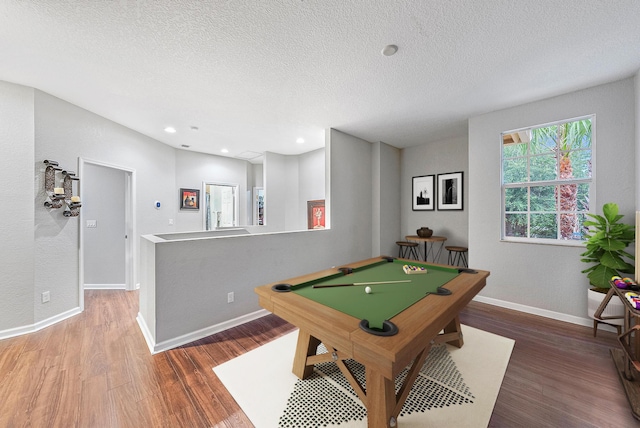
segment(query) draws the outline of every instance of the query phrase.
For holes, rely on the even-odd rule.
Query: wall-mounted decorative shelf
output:
[[[55,209],[62,207],[64,198],[64,190],[61,188],[56,188],[55,185],[56,171],[62,171],[57,161],[49,160],[45,160],[44,162],[46,166],[45,173],[45,190],[47,194],[47,198],[44,203],[44,207]]]
[[[67,217],[74,217],[79,215],[79,209],[81,206],[79,196],[73,196],[73,181],[80,181],[73,171],[64,170],[59,167],[59,162],[52,160],[44,160],[46,166],[45,173],[45,190],[47,197],[44,203],[45,207],[53,209],[61,208],[64,204],[65,208],[63,214]],[[56,187],[56,173],[61,171],[62,179],[62,187]]]
[[[64,215],[68,217],[75,217],[79,215],[79,209],[82,205],[78,196],[73,196],[73,181],[79,181],[79,178],[75,176],[75,172],[63,170],[62,174],[64,178],[63,180],[64,198],[66,206],[65,208]]]

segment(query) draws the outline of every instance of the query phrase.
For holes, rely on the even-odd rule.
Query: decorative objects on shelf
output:
[[[69,217],[75,217],[79,215],[79,209],[81,206],[81,204],[79,196],[73,196],[73,181],[79,181],[79,178],[75,176],[75,172],[66,170],[62,172],[63,178],[63,184],[65,199],[65,205],[64,216]]]
[[[79,215],[79,209],[81,206],[80,197],[73,195],[73,181],[79,181],[74,172],[63,170],[59,166],[59,162],[52,160],[45,160],[45,190],[47,197],[44,203],[45,208],[58,209],[65,205],[64,216],[69,217],[74,217]],[[59,170],[63,176],[62,183],[62,187],[56,187],[56,174]]]
[[[45,189],[47,196],[47,198],[44,203],[45,207],[56,209],[62,207],[64,198],[64,190],[61,188],[55,187],[55,182],[56,172],[63,170],[57,165],[59,165],[57,161],[49,160],[45,160],[44,162],[46,166],[45,173]]]

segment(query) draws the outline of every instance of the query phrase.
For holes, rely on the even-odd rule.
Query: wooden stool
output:
[[[412,258],[418,260],[419,258],[417,252],[417,248],[419,244],[414,242],[400,241],[396,241],[396,243],[399,247],[399,258]]]
[[[445,249],[449,251],[448,258],[448,265],[460,265],[461,262],[464,267],[468,267],[467,259],[466,255],[468,251],[468,247],[456,246],[446,246]]]

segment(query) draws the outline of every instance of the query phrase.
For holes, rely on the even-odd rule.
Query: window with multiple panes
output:
[[[593,181],[594,116],[590,116],[551,124],[506,132],[502,133],[502,237],[506,240],[537,240],[545,242],[575,240],[583,240],[585,214],[589,212],[591,195],[595,185]]]

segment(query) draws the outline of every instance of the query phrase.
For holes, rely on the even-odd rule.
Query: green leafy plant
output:
[[[619,214],[619,206],[614,203],[608,203],[603,206],[603,216],[590,213],[586,214],[594,221],[585,220],[584,225],[590,229],[585,235],[586,239],[586,251],[581,254],[582,262],[594,264],[581,272],[587,274],[590,284],[597,288],[610,288],[610,281],[613,276],[621,276],[634,272],[635,267],[632,263],[636,258],[625,250],[635,239],[635,227],[630,225],[619,222],[624,216]]]

